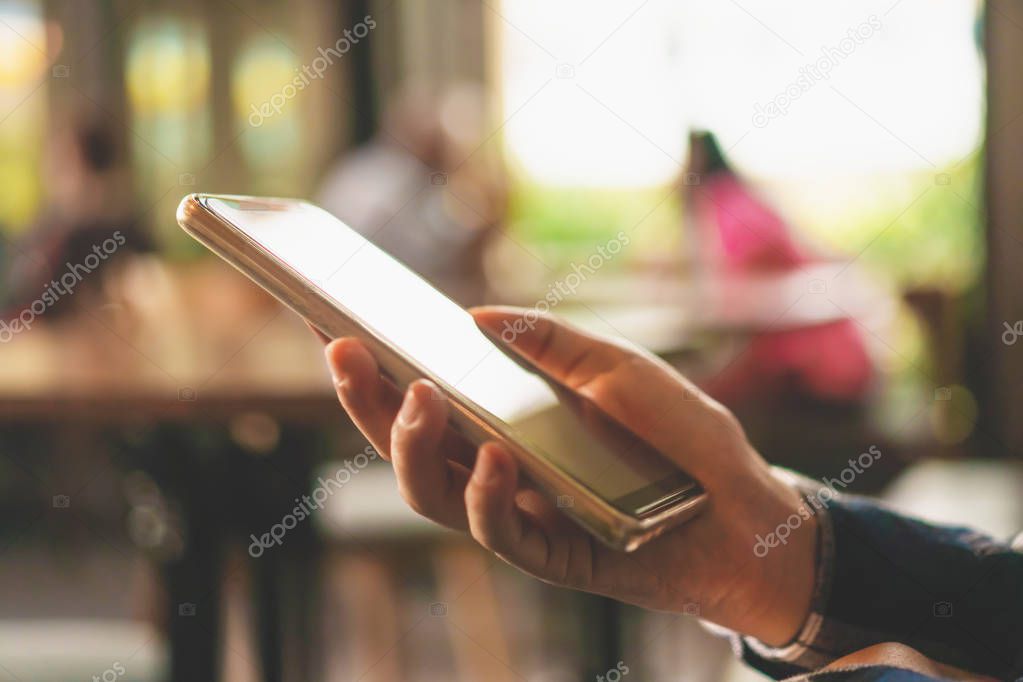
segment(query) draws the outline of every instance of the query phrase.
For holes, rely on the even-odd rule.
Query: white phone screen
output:
[[[698,486],[673,464],[586,399],[579,397],[508,355],[477,327],[470,314],[413,272],[323,209],[299,202],[245,202],[205,196],[204,205],[296,271],[351,314],[359,322],[428,370],[429,378],[464,396],[471,403],[508,424],[522,444],[544,457],[597,494],[628,513],[639,513],[667,495]]]

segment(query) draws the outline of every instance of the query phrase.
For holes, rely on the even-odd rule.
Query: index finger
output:
[[[379,374],[379,369],[376,361],[362,343],[352,338],[342,338],[329,342],[325,349],[325,354],[334,382],[336,392],[343,407],[357,427],[366,437],[377,451],[386,459],[390,459],[390,440],[391,426],[401,405],[402,396],[398,389],[384,381]]]

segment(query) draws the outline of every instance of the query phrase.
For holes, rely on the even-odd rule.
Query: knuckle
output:
[[[395,418],[391,425],[390,438],[392,450],[400,456],[406,456],[417,454],[426,449],[427,438],[421,423],[411,424],[406,424]]]
[[[433,518],[436,510],[436,506],[435,501],[416,492],[406,485],[399,483],[399,493],[406,504],[412,511],[421,516],[428,518]]]

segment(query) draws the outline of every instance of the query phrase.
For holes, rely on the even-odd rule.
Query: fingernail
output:
[[[408,390],[398,414],[397,419],[400,425],[408,427],[414,424],[418,419],[422,413],[422,408],[419,399],[416,395],[414,390]]]
[[[339,393],[343,391],[347,388],[347,381],[345,377],[337,372],[332,364],[328,364],[328,367],[333,384],[335,388]]]

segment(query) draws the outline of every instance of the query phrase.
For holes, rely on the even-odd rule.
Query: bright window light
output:
[[[676,177],[684,160],[687,129],[694,126],[712,129],[738,165],[751,174],[785,177],[901,172],[938,168],[957,161],[977,148],[982,126],[983,67],[976,43],[978,4],[973,0],[867,0],[837,3],[734,0],[715,2],[664,0],[594,3],[583,0],[505,0],[500,7],[503,131],[509,158],[529,179],[553,186],[647,186],[661,184]]]

